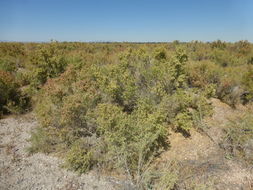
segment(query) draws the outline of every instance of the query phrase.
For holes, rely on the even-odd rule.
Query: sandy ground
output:
[[[161,157],[161,161],[172,160],[177,160],[180,164],[182,168],[181,173],[187,179],[185,183],[203,184],[204,185],[209,184],[212,188],[209,189],[226,190],[253,190],[253,166],[247,165],[241,160],[228,157],[225,152],[218,144],[221,143],[223,136],[223,129],[227,127],[229,119],[245,111],[245,107],[241,106],[236,109],[233,109],[226,104],[217,99],[212,99],[212,104],[214,107],[214,112],[211,118],[206,118],[203,122],[205,126],[205,133],[199,132],[195,130],[191,130],[191,136],[188,138],[183,137],[183,135],[179,133],[171,132],[169,139],[171,147],[168,151],[164,152]]]
[[[79,189],[88,190],[111,190],[118,189],[115,182],[111,178],[105,179],[95,175],[82,175],[80,176],[72,172],[65,169],[61,168],[62,161],[55,157],[39,153],[29,156],[26,150],[29,145],[28,138],[29,140],[31,128],[32,129],[36,127],[37,123],[32,114],[18,117],[11,117],[0,120],[0,190],[39,190],[75,190]]]

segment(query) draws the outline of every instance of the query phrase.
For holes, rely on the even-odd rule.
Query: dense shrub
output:
[[[250,89],[249,85],[250,81],[249,77],[248,77],[246,72],[245,67],[239,66],[226,68],[222,68],[216,64],[212,62],[208,61],[203,61],[199,62],[193,62],[187,65],[188,82],[190,86],[196,88],[201,89],[206,97],[218,97],[219,99],[233,107],[234,107],[239,103],[243,101],[248,101],[250,94],[248,89]],[[242,97],[244,93],[247,96]],[[245,78],[248,78],[246,82]]]
[[[64,56],[64,52],[58,47],[58,43],[56,42],[50,42],[52,43],[46,45],[45,47],[43,46],[37,50],[31,55],[30,60],[30,66],[29,64],[31,70],[30,75],[30,84],[36,88],[40,87],[46,82],[48,78],[53,78],[58,76],[65,70],[66,64],[67,64]]]
[[[227,45],[225,44],[227,43],[220,41],[222,40],[218,40],[216,41],[215,41],[211,43],[211,46],[214,50],[214,48],[221,49],[225,49]]]
[[[4,71],[0,70],[0,115],[12,112],[13,113],[20,113],[25,112],[28,107],[29,109],[29,99],[25,94],[20,91],[18,87],[19,87],[15,80],[14,76],[9,72]]]
[[[248,72],[247,72],[244,74],[242,82],[245,89],[246,90],[245,95],[245,102],[252,101],[253,101],[253,69],[252,67],[248,67]]]
[[[13,78],[11,74],[7,72],[3,71],[0,70],[0,95],[1,93],[0,100],[0,110],[2,113],[8,111],[3,107],[7,105],[7,100],[8,102],[9,97],[14,96],[15,96],[15,85],[13,83]]]
[[[187,68],[187,72],[189,76],[189,84],[193,87],[197,87],[203,89],[205,89],[208,85],[213,84],[218,85],[220,82],[222,74],[221,72],[222,69],[214,63],[209,61],[202,61],[200,62],[194,62],[188,65]]]
[[[87,80],[85,80],[85,77],[80,79],[77,75],[76,71],[72,68],[70,68],[58,78],[49,80],[45,86],[42,90],[38,100],[37,113],[43,127],[60,137],[64,142],[69,143],[82,134],[90,133],[88,131],[94,131],[91,126],[87,124],[86,119],[86,114],[90,107],[94,107],[94,105],[97,100],[96,93],[93,85]],[[76,81],[78,77],[80,80]]]
[[[90,64],[72,64],[67,67],[66,71],[57,78],[49,79],[40,91],[36,109],[41,126],[48,136],[53,137],[57,145],[51,145],[68,149],[66,157],[66,165],[80,172],[85,172],[96,166],[104,167],[124,172],[130,181],[137,186],[143,183],[145,172],[157,155],[168,146],[167,137],[170,128],[181,132],[190,136],[190,129],[194,127],[194,114],[201,112],[202,116],[209,114],[211,108],[208,104],[204,94],[199,91],[189,89],[187,82],[186,63],[188,58],[183,50],[178,50],[173,56],[167,57],[164,49],[156,49],[149,55],[145,49],[129,49],[119,54],[115,62],[102,63],[98,62]]]
[[[211,52],[212,48],[207,44],[200,42],[197,41],[187,44],[189,50],[188,54],[189,52],[189,57],[194,61],[198,61],[207,60],[211,58]]]
[[[73,169],[74,170],[79,172],[80,173],[84,173],[88,171],[96,164],[96,160],[94,160],[93,151],[90,147],[86,146],[88,145],[87,142],[85,143],[77,141],[78,142],[75,142],[71,148],[67,153],[66,158],[66,166]]]
[[[10,72],[14,72],[17,68],[15,62],[12,62],[10,59],[9,57],[9,59],[5,57],[1,58],[0,59],[0,70]]]
[[[25,55],[25,51],[24,44],[22,43],[13,42],[7,43],[2,43],[1,41],[0,46],[0,52],[1,56],[16,57],[22,56]]]
[[[215,49],[214,49],[212,57],[212,59],[216,64],[221,66],[223,67],[227,67],[229,65],[233,65],[234,59],[235,58],[231,57],[231,55],[227,50]]]
[[[239,56],[244,56],[249,54],[252,50],[252,45],[247,41],[239,41],[235,43],[233,49],[237,54]]]
[[[234,107],[240,102],[240,98],[242,93],[242,90],[237,83],[237,82],[234,78],[225,76],[224,78],[223,76],[217,88],[217,97],[223,101],[224,102],[233,107]]]
[[[166,140],[167,132],[165,121],[165,115],[154,108],[146,102],[140,102],[137,109],[130,115],[128,115],[122,111],[119,107],[113,105],[107,104],[98,105],[98,109],[96,112],[98,126],[98,130],[100,135],[104,136],[104,141],[108,146],[107,152],[112,163],[114,162],[116,167],[124,168],[128,175],[130,179],[134,181],[139,185],[142,175],[144,169],[151,160],[155,154],[159,151],[159,149],[166,146]]]
[[[158,44],[107,43],[61,43],[57,42],[43,43],[0,43],[0,112],[4,113],[17,112],[23,112],[30,103],[29,98],[32,98],[40,125],[39,129],[34,131],[31,138],[32,146],[29,152],[57,152],[64,156],[67,166],[81,173],[86,172],[95,167],[117,170],[117,172],[124,173],[133,184],[140,189],[150,188],[163,189],[173,189],[178,177],[175,171],[156,171],[157,177],[153,178],[148,174],[154,160],[162,151],[168,147],[167,137],[170,130],[174,130],[188,137],[192,128],[201,129],[203,117],[212,114],[212,107],[208,101],[209,97],[216,97],[234,107],[243,100],[245,104],[252,100],[252,70],[251,66],[252,50],[252,44],[244,41],[236,43],[227,43],[219,41],[211,43],[194,42],[188,43],[179,42]]]

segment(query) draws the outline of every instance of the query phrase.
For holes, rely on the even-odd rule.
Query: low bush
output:
[[[228,153],[229,154],[236,157],[242,158],[251,163],[253,162],[252,155],[253,157],[253,141],[252,143],[253,135],[253,123],[252,110],[244,114],[237,116],[237,117],[230,120],[229,125],[227,129],[225,129],[225,134],[224,140],[222,145]]]
[[[226,76],[222,78],[220,83],[219,84],[217,88],[217,97],[224,102],[233,107],[234,107],[240,102],[240,98],[242,93],[242,90],[234,79]]]
[[[30,81],[30,85],[36,89],[36,88],[40,88],[47,80],[47,79],[56,77],[60,75],[64,71],[67,64],[66,59],[64,55],[64,51],[61,50],[59,45],[58,42],[52,42],[48,44],[47,44],[38,49],[31,55],[30,56],[30,63],[28,66],[30,73],[29,71]]]
[[[130,49],[119,54],[117,61],[105,64],[95,63],[72,64],[68,66],[65,72],[58,77],[47,81],[38,95],[38,102],[36,107],[37,115],[43,129],[50,138],[54,139],[57,145],[51,145],[55,147],[64,147],[70,150],[66,154],[66,165],[82,173],[98,166],[113,169],[125,174],[131,182],[137,186],[141,184],[146,171],[156,156],[168,147],[167,136],[170,128],[174,129],[188,135],[190,130],[194,125],[194,114],[200,112],[203,116],[209,114],[210,107],[204,94],[197,90],[193,90],[188,87],[186,69],[187,56],[182,50],[178,50],[173,56],[167,57],[163,50],[157,49],[150,57],[144,49],[134,50]],[[161,184],[169,188],[165,181]]]
[[[157,163],[153,165],[147,169],[144,176],[143,175],[143,180],[141,184],[141,186],[143,189],[147,189],[166,190],[171,190],[176,189],[179,181],[179,169],[177,163],[173,161],[169,162],[161,163]]]
[[[204,43],[200,42],[184,43],[176,42],[169,44],[141,44],[115,43],[111,44],[65,43],[54,42],[48,43],[32,43],[18,44],[0,43],[0,113],[22,113],[31,106],[31,98],[41,127],[32,133],[30,152],[57,152],[65,157],[66,166],[81,173],[86,172],[95,167],[101,167],[105,169],[112,169],[125,174],[134,185],[141,189],[149,188],[158,189],[173,189],[178,177],[175,171],[164,171],[158,172],[156,177],[149,181],[147,173],[158,155],[167,148],[169,143],[167,137],[170,130],[174,130],[188,137],[192,128],[200,129],[204,127],[202,121],[205,116],[213,114],[208,98],[215,97],[235,107],[243,97],[245,104],[252,100],[252,70],[251,66],[252,44],[245,42],[235,43],[228,43],[217,41],[213,43]],[[227,132],[231,137],[226,139],[227,144],[232,142],[236,132]]]
[[[94,160],[93,152],[92,148],[87,146],[87,143],[80,142],[80,140],[79,140],[72,145],[70,150],[67,153],[65,158],[66,162],[65,166],[74,170],[80,173],[84,173],[88,171],[96,164],[96,160]]]
[[[194,62],[187,65],[187,71],[189,78],[189,84],[190,86],[204,89],[207,88],[208,85],[218,85],[220,82],[222,76],[221,69],[219,66],[212,62],[208,61],[202,61],[200,62]]]
[[[2,58],[0,58],[0,70],[10,72],[15,72],[17,69],[16,63],[14,61],[10,60],[12,58],[8,58],[4,57]]]
[[[244,87],[246,92],[245,93],[245,102],[249,102],[251,101],[252,103],[253,99],[253,67],[248,67],[248,71],[244,74],[242,82],[243,86]]]
[[[53,136],[48,135],[48,133],[42,128],[36,128],[36,130],[31,133],[31,138],[28,140],[31,142],[31,146],[27,149],[30,154],[37,153],[37,152],[50,153],[55,151],[55,146],[57,142],[56,143],[55,139],[51,137]]]
[[[9,72],[0,70],[0,95],[1,93],[0,100],[0,116],[1,114],[14,113],[22,113],[28,110],[30,106],[29,97],[19,89],[19,85],[17,84],[13,75]]]

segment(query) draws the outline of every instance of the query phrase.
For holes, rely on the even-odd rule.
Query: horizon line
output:
[[[214,42],[219,41],[227,43],[236,43],[242,41],[246,42],[253,43],[253,41],[243,39],[243,40],[232,41],[220,40],[220,39],[209,41],[196,40],[186,41],[175,40],[171,41],[108,41],[104,40],[92,41],[74,41],[76,40],[70,41],[60,40],[50,39],[52,40],[44,41],[25,41],[7,40],[0,40],[0,43],[6,42],[15,43],[49,43],[53,42],[66,43],[137,43],[141,44],[150,43],[176,43],[174,42],[183,43],[192,43],[196,42],[203,43],[210,43]]]

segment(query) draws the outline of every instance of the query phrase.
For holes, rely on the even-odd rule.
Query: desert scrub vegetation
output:
[[[66,150],[66,165],[80,172],[85,172],[95,167],[102,167],[115,170],[124,173],[131,182],[139,188],[143,186],[145,172],[150,166],[155,157],[168,147],[167,137],[170,129],[181,132],[185,135],[190,135],[190,129],[194,127],[194,114],[201,112],[204,116],[211,113],[211,107],[208,103],[206,96],[198,90],[189,88],[187,81],[186,65],[188,58],[184,51],[180,49],[170,56],[166,56],[166,50],[160,48],[149,54],[142,48],[135,50],[131,48],[120,53],[115,61],[104,64],[100,62],[84,63],[81,68],[74,65],[69,65],[64,73],[56,78],[48,80],[40,91],[36,109],[38,118],[45,133],[57,142],[51,146],[60,147]]]
[[[66,59],[64,55],[64,52],[58,44],[58,42],[52,42],[36,49],[33,54],[32,53],[29,57],[30,64],[29,65],[31,72],[29,72],[30,76],[30,85],[36,89],[40,87],[46,82],[48,78],[52,78],[56,77],[65,70],[66,64]]]
[[[251,164],[253,163],[252,155],[253,155],[252,147],[253,141],[253,116],[252,118],[253,111],[251,106],[248,111],[234,118],[231,118],[228,125],[228,128],[225,129],[225,135],[222,144],[223,149],[224,147],[227,152],[228,156],[242,159]]]
[[[131,183],[139,189],[172,189],[177,182],[178,175],[175,170],[162,171],[154,171],[156,177],[150,177],[156,158],[165,150],[169,148],[168,135],[171,130],[181,133],[186,137],[190,137],[192,129],[201,129],[203,118],[212,114],[212,106],[208,98],[217,98],[235,108],[238,103],[251,104],[253,95],[252,84],[252,67],[253,47],[251,43],[244,41],[233,43],[227,43],[220,41],[209,43],[198,42],[182,43],[176,41],[172,43],[152,43],[148,44],[128,43],[87,43],[69,42],[31,43],[0,43],[0,114],[17,113],[22,113],[30,109],[34,109],[40,124],[39,128],[32,133],[30,152],[56,153],[65,159],[65,166],[82,174],[94,168],[99,168],[124,174]],[[236,125],[231,125],[231,131],[226,132],[226,147],[239,148],[243,143],[232,139],[238,131]],[[244,122],[251,122],[244,118],[238,125]]]
[[[17,73],[18,68],[22,65],[22,60],[24,60],[24,49],[23,44],[19,43],[0,43],[0,118],[2,116],[1,115],[11,113],[9,112],[16,113],[22,113],[26,111],[29,107],[29,97],[26,93],[21,90],[20,89],[21,86],[18,80]]]
[[[243,86],[248,90],[244,93],[244,103],[251,101],[252,101],[253,97],[253,66],[251,65],[249,66],[248,67],[248,71],[244,74],[242,82]]]
[[[11,112],[16,114],[25,112],[29,107],[29,97],[19,89],[19,86],[15,80],[15,78],[10,72],[6,71],[1,71],[0,69],[0,95],[1,93],[0,100],[0,116]]]

